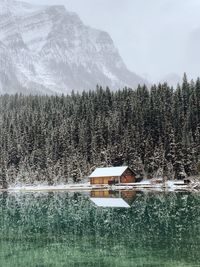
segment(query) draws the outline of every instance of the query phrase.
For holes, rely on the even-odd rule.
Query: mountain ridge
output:
[[[40,6],[12,0],[4,0],[0,5],[0,54],[3,55],[0,61],[0,93],[13,93],[18,92],[27,93],[70,93],[72,90],[79,91],[94,89],[97,83],[103,86],[108,86],[112,89],[117,89],[125,87],[135,87],[146,82],[143,78],[128,70],[122,59],[109,34],[106,32],[89,27],[84,24],[76,13],[67,11],[65,7],[61,5],[49,6]]]

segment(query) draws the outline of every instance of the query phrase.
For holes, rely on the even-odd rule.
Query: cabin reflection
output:
[[[132,204],[136,198],[136,191],[128,190],[119,191],[105,190],[92,190],[90,194],[90,199],[96,206],[103,207],[115,207],[126,208],[130,208]]]

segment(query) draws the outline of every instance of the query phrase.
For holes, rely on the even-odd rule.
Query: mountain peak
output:
[[[3,53],[6,59],[2,62],[9,62],[9,67],[1,65],[0,70],[0,82],[1,86],[0,91],[4,93],[10,91],[12,87],[14,93],[18,90],[15,85],[13,89],[12,77],[15,77],[15,84],[20,86],[20,90],[27,87],[26,92],[57,93],[67,93],[73,90],[85,90],[94,89],[98,83],[104,86],[108,86],[113,89],[118,89],[125,86],[133,87],[140,83],[146,82],[141,78],[127,69],[115,46],[109,34],[105,32],[89,27],[84,24],[76,13],[67,11],[65,7],[61,5],[49,6],[38,6],[12,0],[1,0],[0,8],[2,12],[0,14],[0,54]],[[10,76],[9,69],[12,69],[12,76]]]

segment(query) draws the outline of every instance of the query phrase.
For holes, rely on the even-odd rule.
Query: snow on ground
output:
[[[111,185],[113,186],[105,185],[90,185],[90,183],[78,184],[66,184],[54,185],[50,186],[45,184],[35,185],[17,185],[11,186],[7,189],[10,191],[57,191],[61,190],[66,191],[81,191],[102,190],[139,190],[168,191],[185,190],[189,190],[191,186],[185,185],[183,181],[167,181],[165,184],[161,183],[152,183],[151,180],[144,180],[144,181],[137,183],[133,183],[118,185]]]
[[[87,184],[69,184],[63,185],[65,184],[57,185],[51,185],[53,186],[45,185],[22,185],[12,186],[8,188],[8,190],[15,191],[46,191],[53,190],[51,191],[60,190],[80,190],[91,189],[91,187],[89,183]]]

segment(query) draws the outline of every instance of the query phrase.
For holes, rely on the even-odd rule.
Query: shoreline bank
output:
[[[163,192],[167,191],[171,192],[175,191],[199,191],[200,193],[200,185],[199,183],[195,184],[192,183],[188,185],[186,183],[185,185],[183,181],[167,181],[164,183],[153,183],[150,181],[146,180],[138,183],[121,184],[111,185],[91,185],[88,183],[81,184],[51,185],[52,186],[44,185],[21,185],[11,186],[6,189],[0,189],[0,192],[19,192],[23,191],[28,192],[35,192],[56,191],[60,191],[79,192],[83,191],[102,190],[111,190],[115,191],[120,190],[134,190],[138,191],[139,190],[158,191]]]

